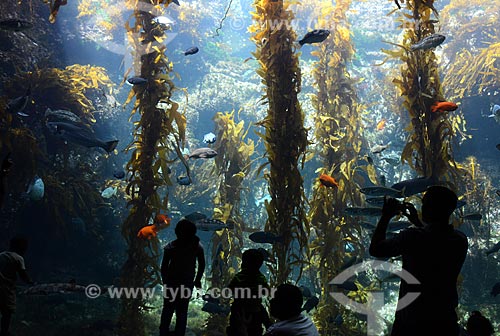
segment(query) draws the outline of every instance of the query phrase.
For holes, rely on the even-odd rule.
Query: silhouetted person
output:
[[[490,336],[494,334],[494,329],[490,321],[485,317],[478,311],[473,311],[470,316],[467,322],[467,336]]]
[[[164,284],[164,305],[161,317],[160,332],[160,336],[165,336],[169,335],[169,328],[175,310],[176,315],[175,336],[181,336],[185,335],[189,302],[194,287],[201,288],[201,279],[204,273],[205,265],[204,251],[199,239],[196,235],[197,230],[195,224],[187,220],[182,220],[177,223],[175,230],[177,239],[169,243],[164,249],[164,255],[161,268],[162,279]],[[196,262],[198,266],[197,272],[195,272]]]
[[[426,226],[422,228],[410,228],[402,231],[393,239],[386,239],[386,232],[389,221],[392,217],[401,212],[407,216],[412,222],[418,222],[418,216],[414,206],[408,203],[401,204],[397,200],[389,198],[385,202],[380,219],[371,241],[370,252],[371,256],[383,258],[402,256],[403,268],[419,280],[420,285],[408,284],[401,280],[399,299],[403,298],[408,292],[417,292],[421,294],[407,307],[400,309],[399,302],[391,335],[402,335],[406,336],[419,335],[455,336],[459,334],[458,320],[455,310],[458,304],[458,296],[456,287],[457,279],[465,259],[468,247],[467,237],[449,225],[449,218],[457,206],[457,195],[447,187],[433,186],[428,188],[422,200],[422,220]]]
[[[269,290],[269,286],[265,277],[259,270],[264,261],[264,255],[258,249],[248,249],[243,253],[242,258],[241,271],[233,277],[228,286],[233,292],[234,300],[231,307],[230,323],[226,330],[228,336],[262,336],[263,332],[262,324],[269,328],[271,323],[267,312],[262,304],[262,296]],[[239,296],[236,294],[244,294]]]
[[[303,297],[302,293],[299,287],[288,284],[281,284],[277,289],[272,300],[270,300],[270,314],[280,321],[268,328],[268,329],[264,336],[319,336],[317,329],[313,322],[306,316],[301,313],[302,309]]]
[[[6,191],[7,177],[13,164],[13,162],[11,158],[10,157],[10,152],[4,159],[0,168],[0,209],[3,207],[5,199]]]
[[[0,253],[0,312],[2,316],[1,323],[0,336],[7,336],[9,329],[11,320],[16,308],[16,281],[18,276],[27,283],[34,284],[26,272],[26,270],[23,256],[27,250],[28,246],[27,240],[21,237],[15,237],[11,239],[9,250],[4,252]]]

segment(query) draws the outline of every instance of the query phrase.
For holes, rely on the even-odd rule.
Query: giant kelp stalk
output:
[[[434,8],[428,7],[433,3],[420,0],[405,1],[406,7],[412,14],[405,13],[397,20],[405,30],[402,42],[398,51],[384,51],[393,56],[399,57],[402,62],[401,71],[401,77],[393,80],[404,99],[403,106],[409,113],[411,123],[407,130],[411,134],[403,150],[401,159],[412,167],[421,176],[445,179],[451,181],[456,177],[456,166],[452,154],[451,143],[461,118],[458,112],[431,112],[431,107],[434,103],[447,100],[442,91],[436,56],[433,50],[422,50],[410,51],[410,46],[435,33],[434,22],[431,18],[432,13],[437,13]]]
[[[272,278],[271,282],[275,284],[286,282],[294,266],[302,266],[302,253],[307,247],[308,225],[304,210],[303,180],[298,167],[299,159],[304,155],[307,144],[307,133],[304,127],[304,116],[297,98],[301,85],[301,75],[298,63],[298,58],[293,49],[293,43],[297,36],[289,26],[294,16],[288,8],[289,4],[281,0],[255,0],[255,11],[252,15],[255,22],[250,29],[254,34],[251,39],[255,42],[257,47],[254,55],[261,66],[257,71],[266,87],[266,93],[263,98],[269,104],[268,115],[257,124],[265,128],[265,134],[261,134],[266,146],[266,153],[271,169],[264,175],[268,181],[271,200],[266,206],[268,216],[266,230],[283,237],[283,244],[275,244],[272,249],[277,257],[277,267],[271,267]]]
[[[127,166],[130,176],[127,193],[131,198],[129,215],[123,224],[122,231],[128,245],[128,257],[123,267],[121,283],[124,288],[142,288],[159,284],[158,259],[159,255],[158,240],[155,238],[149,241],[142,240],[137,237],[138,231],[149,222],[154,213],[166,208],[168,204],[168,195],[161,201],[158,191],[159,186],[172,184],[167,174],[168,168],[167,153],[175,148],[178,150],[179,142],[183,140],[186,124],[184,116],[178,112],[178,104],[171,100],[174,85],[170,78],[171,65],[165,55],[166,47],[162,42],[165,37],[155,24],[153,18],[161,13],[153,13],[153,10],[159,11],[162,5],[167,8],[169,1],[155,1],[154,7],[147,1],[128,0],[126,4],[133,9],[133,25],[126,24],[128,39],[133,48],[134,66],[135,74],[148,82],[133,86],[126,103],[135,98],[132,114],[140,113],[140,120],[135,122],[134,141],[128,148],[132,154]],[[144,335],[144,324],[142,316],[144,298],[123,298],[120,320],[123,335]],[[156,106],[159,101],[166,103],[169,108],[161,109]],[[172,135],[177,141],[167,140]]]
[[[230,113],[217,113],[215,117],[217,138],[214,148],[219,154],[215,158],[216,170],[220,178],[219,186],[215,201],[214,218],[219,219],[230,225],[234,225],[234,228],[216,231],[212,238],[212,258],[211,286],[215,288],[222,288],[228,285],[241,258],[243,243],[242,229],[243,225],[243,219],[240,212],[240,198],[244,180],[249,174],[251,167],[251,156],[254,151],[254,144],[252,140],[245,141],[247,133],[244,128],[244,121],[235,122],[234,111]],[[206,329],[213,333],[217,331],[224,332],[225,326],[225,317],[219,314],[212,314],[207,322]]]
[[[321,300],[315,319],[322,335],[344,333],[352,336],[354,325],[344,324],[341,331],[330,316],[337,316],[340,312],[337,304],[329,294],[331,290],[329,283],[339,272],[345,259],[355,257],[355,252],[346,251],[346,244],[350,243],[353,247],[358,240],[355,235],[356,224],[353,218],[344,216],[342,211],[346,206],[360,204],[361,200],[356,181],[357,161],[363,143],[360,110],[354,90],[354,82],[350,77],[347,67],[354,53],[346,15],[352,0],[342,0],[336,2],[335,8],[330,2],[322,2],[318,7],[320,19],[318,23],[321,27],[331,27],[331,34],[312,54],[318,58],[313,73],[317,92],[313,99],[313,105],[316,111],[315,122],[315,134],[319,154],[323,162],[322,173],[332,176],[338,181],[339,187],[328,188],[317,184],[313,191],[313,196],[310,202],[309,222],[317,235],[311,246],[311,267],[317,270],[322,290]],[[358,246],[356,251],[363,251],[364,247]]]

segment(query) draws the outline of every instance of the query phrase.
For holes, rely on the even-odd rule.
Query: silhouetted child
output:
[[[26,271],[24,260],[23,256],[27,250],[28,244],[26,239],[21,237],[13,237],[10,242],[10,247],[8,251],[0,253],[0,312],[2,316],[1,323],[0,336],[6,336],[10,334],[8,333],[12,316],[16,308],[16,286],[17,274],[24,282],[31,284],[33,283]]]
[[[232,290],[234,299],[231,308],[230,323],[226,330],[228,336],[262,336],[263,330],[262,324],[267,327],[271,324],[266,310],[262,304],[262,298],[263,292],[269,290],[269,286],[265,277],[259,270],[263,263],[264,257],[262,253],[256,249],[248,249],[243,253],[242,258],[241,271],[233,277],[228,286]]]
[[[473,311],[470,316],[467,322],[467,336],[490,336],[494,334],[494,329],[490,321],[485,317],[478,311]]]
[[[270,300],[270,313],[280,321],[270,326],[264,336],[319,336],[318,330],[311,319],[301,313],[302,309],[303,297],[302,293],[299,287],[289,284],[283,284],[277,287],[274,297]]]
[[[169,335],[169,328],[175,310],[176,316],[175,335],[180,336],[185,335],[189,302],[194,287],[201,288],[201,279],[204,273],[205,265],[204,251],[199,239],[196,235],[197,230],[195,224],[187,220],[182,220],[177,223],[175,230],[177,239],[169,243],[164,249],[164,255],[161,268],[162,279],[164,284],[164,305],[161,317],[160,332],[160,336],[165,336]],[[199,265],[195,276],[196,263]]]
[[[413,222],[419,219],[414,206],[408,203],[402,205],[397,200],[390,198],[384,202],[381,218],[373,235],[370,247],[370,254],[375,257],[386,258],[402,255],[402,268],[414,276],[421,284],[410,284],[401,280],[399,299],[405,297],[407,293],[412,292],[421,293],[412,303],[405,307],[398,307],[391,335],[398,335],[455,336],[459,334],[458,318],[455,310],[458,304],[457,279],[467,254],[468,242],[464,234],[456,230],[449,223],[449,218],[456,208],[457,204],[457,195],[451,190],[442,186],[431,186],[427,190],[422,200],[422,220],[426,226],[422,228],[411,228],[401,231],[395,238],[386,239],[386,232],[389,221],[394,216],[402,212]]]

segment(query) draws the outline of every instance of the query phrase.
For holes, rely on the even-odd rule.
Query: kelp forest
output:
[[[12,324],[16,335],[33,335],[36,330],[46,330],[46,336],[63,334],[140,336],[157,333],[164,302],[161,294],[164,247],[177,239],[176,224],[185,219],[195,224],[206,263],[201,285],[190,298],[186,335],[226,335],[233,297],[211,298],[210,290],[226,288],[242,269],[242,254],[250,248],[260,251],[264,260],[260,271],[271,289],[287,283],[299,287],[303,296],[302,314],[313,321],[320,335],[364,335],[367,331],[367,317],[338,302],[331,294],[338,291],[357,303],[368,304],[373,293],[385,293],[387,302],[379,312],[386,335],[390,333],[398,298],[399,280],[376,270],[354,274],[343,287],[331,281],[371,257],[368,249],[387,195],[414,204],[421,217],[421,199],[429,186],[445,185],[457,194],[459,203],[450,220],[453,227],[468,236],[469,250],[457,284],[460,300],[457,312],[462,326],[472,311],[479,310],[498,328],[499,267],[500,163],[500,87],[499,2],[418,0],[370,2],[351,0],[246,0],[209,3],[196,0],[6,0],[0,4],[0,142],[2,164],[1,251],[8,249],[10,237],[25,236],[30,245],[24,261],[35,284],[17,284],[17,307]],[[389,223],[388,238],[410,225],[401,214]],[[141,295],[112,295],[113,289],[140,289]],[[89,284],[98,286],[101,294],[91,299],[85,290]],[[401,257],[386,260],[401,268]],[[270,297],[261,300],[268,311]]]

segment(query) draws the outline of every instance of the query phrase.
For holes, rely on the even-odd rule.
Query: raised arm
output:
[[[396,215],[399,211],[399,202],[395,199],[391,198],[387,198],[384,202],[383,210],[382,211],[382,215],[373,234],[369,250],[370,255],[381,258],[386,257],[391,257],[396,256],[400,254],[399,246],[397,241],[393,239],[386,239],[386,233],[387,229],[390,219]]]

